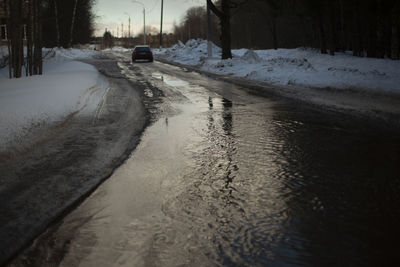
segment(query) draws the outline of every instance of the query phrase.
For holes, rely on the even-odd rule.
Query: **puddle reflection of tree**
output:
[[[222,109],[221,113],[222,121],[221,127],[224,133],[218,133],[218,126],[213,116],[215,113],[211,111],[208,117],[209,123],[208,128],[212,136],[216,134],[218,138],[217,140],[219,148],[224,151],[224,156],[226,160],[225,164],[221,164],[217,167],[224,169],[224,173],[223,178],[225,183],[223,188],[219,190],[224,194],[223,198],[226,202],[226,205],[230,205],[235,203],[232,198],[234,198],[232,195],[233,191],[238,191],[232,185],[234,178],[236,177],[235,172],[238,171],[238,167],[233,160],[233,156],[236,152],[235,141],[232,131],[233,127],[233,118],[232,111],[233,103],[229,100],[223,97],[222,102]],[[209,110],[214,112],[214,105],[213,100],[210,96],[208,101],[209,105]]]

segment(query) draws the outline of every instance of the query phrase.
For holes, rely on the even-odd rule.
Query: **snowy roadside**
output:
[[[334,56],[320,54],[318,50],[306,49],[252,50],[244,49],[232,50],[233,59],[221,60],[221,49],[213,44],[213,57],[207,58],[207,42],[203,40],[190,40],[185,44],[180,42],[171,48],[161,49],[155,49],[154,53],[157,60],[195,70],[219,79],[235,83],[251,90],[263,93],[272,93],[324,107],[329,109],[340,110],[347,112],[355,111],[359,114],[375,117],[390,122],[400,123],[400,108],[400,61],[395,61],[388,59],[355,58],[350,53],[338,53]]]
[[[44,52],[47,56],[44,63],[44,74],[40,76],[23,77],[19,79],[8,79],[8,67],[0,69],[0,151],[12,147],[19,146],[31,139],[31,134],[35,131],[48,125],[55,122],[62,121],[69,116],[78,112],[85,115],[90,115],[95,111],[108,86],[108,83],[93,66],[73,60],[75,59],[90,58],[100,53],[92,50],[64,49],[44,50]]]
[[[186,44],[180,43],[170,48],[164,49],[155,49],[154,52],[157,56],[169,61],[196,67],[202,70],[221,75],[226,75],[279,85],[292,85],[300,88],[302,87],[348,89],[355,89],[377,91],[400,92],[400,61],[395,61],[388,59],[375,59],[354,57],[348,53],[338,53],[334,56],[320,54],[318,50],[306,49],[251,50],[245,49],[232,50],[233,59],[221,60],[221,49],[213,44],[213,58],[207,58],[207,42],[203,40],[189,40]]]
[[[75,206],[111,175],[113,171],[125,161],[138,144],[148,121],[148,114],[142,102],[142,95],[147,86],[137,81],[125,79],[115,58],[102,55],[94,51],[70,50],[49,50],[49,54],[44,66],[44,75],[10,80],[3,72],[0,81],[0,138],[2,146],[0,148],[0,241],[0,267],[7,262],[58,218],[61,218],[66,210]],[[101,70],[108,74],[107,78],[96,70]],[[74,61],[76,58],[89,64]],[[1,70],[7,73],[9,69]]]

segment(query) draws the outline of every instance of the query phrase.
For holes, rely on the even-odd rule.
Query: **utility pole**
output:
[[[144,44],[146,44],[146,35],[145,20],[145,9],[143,5],[143,15],[144,23],[143,21],[144,28],[143,32],[144,30]]]
[[[124,26],[122,22],[121,25],[121,37],[124,38]]]
[[[160,48],[162,48],[163,42],[163,31],[162,33],[163,27],[163,2],[165,1],[161,0],[161,17],[160,32]]]
[[[131,19],[129,16],[129,20],[128,33],[128,38],[132,37],[131,36],[130,32],[131,34]]]
[[[209,3],[207,1],[207,43],[208,57],[212,57],[212,51],[211,42],[212,38],[211,25],[211,15]]]
[[[128,16],[128,39],[126,41],[128,42],[126,42],[129,48],[130,45],[131,33],[131,19],[130,15],[126,12],[124,12],[124,15]]]
[[[128,49],[130,47],[130,43],[131,33],[130,35],[131,28],[130,30],[131,24],[131,19],[129,15],[129,19],[128,32],[128,42],[127,40],[128,44],[127,43]]]

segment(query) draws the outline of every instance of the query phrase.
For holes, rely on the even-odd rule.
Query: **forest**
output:
[[[225,15],[229,17],[231,39],[230,43],[233,48],[273,49],[282,48],[309,47],[320,49],[321,53],[334,55],[336,52],[351,51],[355,56],[400,59],[400,1],[396,0],[236,0],[220,0],[214,2],[215,7]],[[174,26],[174,34],[178,36],[180,40],[185,41],[192,38],[206,38],[207,34],[206,25],[206,7],[196,7],[188,10],[181,23]],[[221,46],[221,20],[213,14],[212,19],[213,25],[212,40]],[[224,6],[230,7],[223,12]]]
[[[18,78],[22,76],[22,67],[25,67],[25,71],[26,75],[33,75],[42,74],[42,47],[72,47],[72,45],[80,43],[88,43],[91,39],[94,28],[94,17],[92,9],[96,0],[73,0],[69,1],[59,0],[0,0],[0,4],[3,10],[4,10],[8,36],[8,46],[10,77]],[[26,47],[26,52],[24,56],[24,47]]]

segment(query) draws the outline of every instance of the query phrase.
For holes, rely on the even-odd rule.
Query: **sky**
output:
[[[116,35],[117,35],[117,29],[120,37],[121,35],[122,22],[123,24],[124,32],[128,34],[128,20],[130,15],[131,21],[131,34],[135,35],[142,31],[143,31],[143,8],[141,4],[136,3],[132,0],[98,0],[94,9],[96,16],[96,35],[101,36],[104,32],[106,28]],[[188,8],[195,6],[204,6],[207,0],[164,0],[163,32],[171,32],[174,21],[178,24]],[[146,25],[150,25],[158,29],[160,28],[161,6],[161,0],[137,0],[137,2],[141,2],[144,6],[146,11]]]

